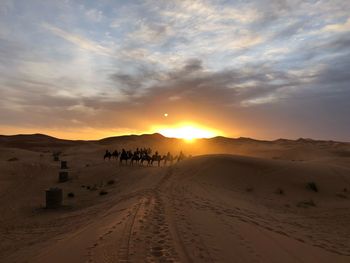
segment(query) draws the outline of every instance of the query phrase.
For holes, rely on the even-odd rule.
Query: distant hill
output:
[[[41,148],[69,147],[74,146],[82,143],[84,141],[77,141],[60,139],[46,135],[42,134],[21,134],[17,135],[0,135],[0,146],[7,147],[25,149],[33,150],[37,150]]]
[[[171,139],[172,138],[168,138],[158,133],[154,133],[154,134],[133,135],[128,135],[109,137],[105,138],[98,141],[98,143],[106,145],[113,143],[128,142],[144,140],[145,141],[155,141]]]

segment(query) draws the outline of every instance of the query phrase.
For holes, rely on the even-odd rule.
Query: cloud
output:
[[[133,41],[152,44],[153,43],[158,43],[165,40],[171,33],[171,31],[170,33],[171,27],[167,26],[168,25],[158,23],[156,24],[152,24],[140,23],[139,27],[134,31],[130,33],[127,37],[132,41]]]
[[[100,22],[103,18],[103,12],[100,10],[94,9],[90,9],[86,11],[85,14],[88,18],[89,19],[94,22]]]
[[[271,103],[273,100],[261,99],[266,96],[272,97],[275,92],[292,86],[301,85],[304,81],[301,75],[297,79],[291,74],[287,74],[262,65],[254,67],[248,67],[241,69],[229,69],[221,71],[206,71],[200,59],[189,59],[182,67],[173,71],[159,73],[149,71],[148,74],[130,75],[116,73],[112,75],[113,80],[120,84],[124,85],[125,90],[132,93],[144,83],[147,83],[147,79],[157,80],[146,87],[146,92],[138,98],[140,104],[154,99],[154,97],[163,98],[177,98],[174,101],[186,100],[195,103],[206,105],[215,104],[224,106],[230,106],[234,105],[238,107],[242,104],[246,106],[249,104],[247,100],[255,101],[261,103]]]
[[[326,25],[323,29],[323,31],[328,32],[343,32],[350,31],[350,18],[349,18],[343,23],[338,23],[330,24]]]
[[[98,54],[108,56],[114,56],[114,53],[112,49],[101,45],[93,41],[81,36],[67,32],[55,26],[45,23],[42,26],[53,34],[58,36],[82,49],[97,53]]]
[[[14,2],[11,0],[4,0],[0,2],[0,14],[5,15],[7,15],[14,7]]]

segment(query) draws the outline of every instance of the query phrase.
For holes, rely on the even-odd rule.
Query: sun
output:
[[[159,133],[167,137],[184,139],[185,140],[189,142],[191,142],[195,140],[195,139],[204,138],[209,138],[217,136],[217,133],[213,130],[206,128],[201,127],[192,125],[180,125],[180,126],[169,128],[162,128],[158,130]]]

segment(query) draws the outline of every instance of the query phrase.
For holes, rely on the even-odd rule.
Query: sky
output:
[[[238,0],[234,1],[222,0],[122,1],[110,0],[88,1],[0,0],[0,134],[43,133],[62,138],[77,139],[93,139],[130,133],[141,134],[191,126],[220,135],[231,137],[251,137],[259,139],[296,138],[302,137],[350,141],[350,1],[338,0]]]

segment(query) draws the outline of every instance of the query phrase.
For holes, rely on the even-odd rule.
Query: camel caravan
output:
[[[131,165],[131,166],[135,165],[144,166],[144,164],[151,167],[155,163],[160,167],[162,160],[165,167],[168,164],[173,164],[174,162],[178,162],[183,160],[188,157],[181,151],[178,155],[174,156],[169,152],[165,155],[161,155],[156,151],[152,156],[152,150],[149,148],[143,148],[141,149],[137,148],[134,152],[130,150],[127,151],[123,148],[120,152],[116,150],[112,152],[107,149],[104,155],[104,160],[110,160],[112,159],[119,160],[120,165]]]

